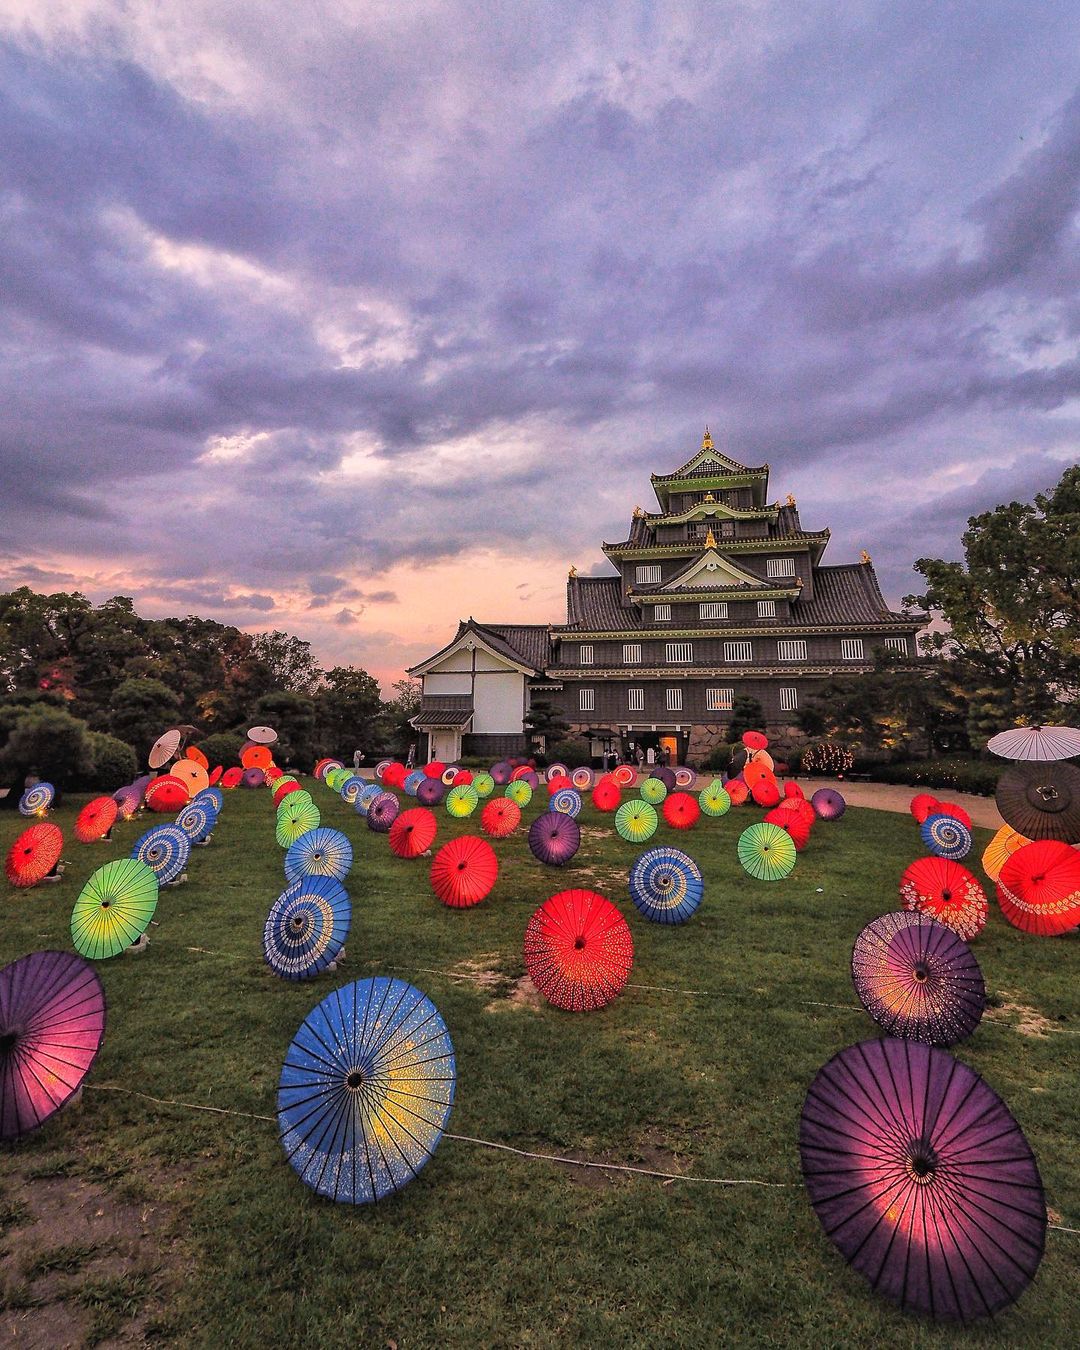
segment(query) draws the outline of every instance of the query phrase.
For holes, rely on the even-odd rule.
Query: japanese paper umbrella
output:
[[[909,810],[916,821],[921,825],[930,814],[937,812],[938,804],[937,799],[929,794],[922,793],[914,795],[909,804]]]
[[[628,886],[631,898],[639,912],[650,921],[667,924],[685,923],[699,907],[704,893],[702,874],[696,862],[681,850],[662,846],[643,853],[630,869]]]
[[[769,743],[767,736],[762,733],[755,731],[746,731],[741,738],[743,746],[750,750],[765,750]]]
[[[933,853],[939,856],[952,859],[958,859],[966,856],[970,850],[972,841],[970,830],[954,817],[942,814],[930,814],[920,827],[921,836],[928,849]]]
[[[846,802],[842,794],[832,788],[821,788],[814,792],[809,800],[817,818],[827,821],[837,820],[843,815],[846,809]]]
[[[490,775],[497,786],[504,786],[511,781],[513,771],[513,767],[507,760],[503,760],[497,762],[491,766]]]
[[[428,777],[417,786],[416,797],[418,802],[427,807],[439,805],[444,799],[447,793],[447,789],[439,777]]]
[[[180,779],[170,774],[155,777],[147,786],[144,797],[145,803],[151,810],[160,813],[177,811],[188,802],[190,795],[187,785]]]
[[[811,827],[809,823],[799,812],[783,804],[769,811],[764,818],[765,822],[776,825],[785,830],[791,837],[797,852],[806,847],[810,837]]]
[[[189,744],[184,751],[184,757],[191,759],[201,765],[201,767],[209,772],[210,766],[208,758],[202,750],[195,746]]]
[[[209,775],[206,769],[196,761],[185,757],[175,762],[170,769],[170,775],[178,779],[185,784],[189,794],[193,796],[209,786]]]
[[[12,885],[18,887],[29,887],[38,883],[54,869],[60,857],[63,843],[63,835],[61,829],[53,823],[43,822],[29,827],[16,838],[8,852],[5,863],[6,876]]]
[[[321,822],[321,813],[313,801],[298,800],[299,794],[291,794],[282,801],[277,813],[275,836],[278,844],[286,849],[305,833],[319,826]]]
[[[675,829],[684,830],[692,829],[699,819],[701,812],[699,804],[694,796],[686,792],[677,791],[667,796],[662,805],[662,810],[666,823]]]
[[[248,740],[260,744],[270,746],[278,741],[278,732],[269,726],[259,725],[248,728],[247,735]]]
[[[716,778],[698,794],[698,801],[703,813],[710,817],[720,817],[727,813],[731,806],[731,799],[720,780]]]
[[[275,807],[279,806],[282,800],[287,796],[293,793],[304,790],[296,780],[288,779],[275,785],[273,791],[272,797]]]
[[[633,942],[629,927],[619,910],[602,896],[589,890],[573,889],[554,894],[532,914],[524,937],[524,962],[530,978],[541,994],[554,1006],[569,1011],[583,1011],[602,1008],[622,991],[633,964]]]
[[[654,775],[643,780],[639,786],[639,795],[646,801],[655,806],[662,802],[668,793],[667,784],[660,778]]]
[[[93,843],[105,837],[111,829],[117,818],[119,806],[111,796],[100,796],[93,799],[84,806],[77,816],[74,828],[77,839],[83,843]]]
[[[9,1141],[36,1129],[75,1094],[96,1058],[104,1036],[106,1013],[105,995],[98,974],[82,957],[66,952],[42,950],[17,959],[0,970],[0,1139]]]
[[[1034,1276],[1043,1254],[1047,1218],[1043,1190],[1035,1159],[1019,1126],[995,1092],[971,1069],[944,1050],[914,1042],[887,1038],[863,1042],[842,1050],[818,1073],[807,1094],[799,1126],[802,1172],[812,1204],[825,1231],[849,1263],[869,1280],[875,1291],[906,1308],[941,1319],[966,1321],[995,1313],[1016,1300]]]
[[[582,798],[579,792],[572,787],[561,788],[550,796],[549,803],[549,811],[562,813],[574,817],[578,816],[582,807]]]
[[[175,825],[159,825],[148,830],[135,842],[130,857],[147,865],[152,870],[159,885],[165,885],[179,877],[190,858],[191,839],[183,830]]]
[[[750,794],[757,805],[770,809],[775,807],[781,800],[781,790],[773,775],[769,773],[764,777],[759,778],[753,783]]]
[[[1017,728],[999,733],[987,741],[987,748],[993,753],[1006,759],[1022,761],[1058,761],[1080,755],[1080,729],[1061,726],[1032,726]]]
[[[475,789],[469,784],[460,784],[450,789],[445,800],[445,808],[448,813],[457,818],[464,818],[472,814],[479,801],[479,796]]]
[[[739,836],[737,847],[739,861],[747,872],[758,880],[775,881],[786,877],[795,866],[796,856],[795,846],[789,834],[779,826],[762,821],[745,829]]]
[[[674,771],[668,766],[659,766],[654,769],[650,775],[650,779],[662,781],[669,792],[674,790],[676,785],[676,776]]]
[[[277,1111],[281,1142],[287,1158],[303,1182],[319,1194],[339,1202],[362,1204],[384,1199],[411,1181],[429,1160],[442,1137],[454,1098],[455,1062],[452,1043],[440,1013],[423,993],[401,980],[381,977],[357,981],[332,992],[305,1018],[289,1048],[279,1080]]]
[[[149,767],[156,770],[161,768],[171,760],[176,754],[183,738],[180,730],[175,728],[167,731],[155,741],[148,755],[148,763]]]
[[[521,809],[510,797],[493,797],[486,803],[481,813],[480,821],[481,827],[488,836],[494,838],[505,838],[514,832],[521,820]]]
[[[545,776],[546,781],[550,782],[554,779],[559,778],[569,778],[569,770],[567,765],[557,762],[549,765],[546,771]]]
[[[119,819],[126,820],[131,818],[142,804],[142,792],[133,785],[127,785],[118,789],[113,795],[113,800],[117,803]]]
[[[23,816],[30,816],[44,814],[54,799],[55,789],[51,783],[45,782],[40,782],[27,789],[21,796],[18,809]]]
[[[290,794],[284,794],[275,801],[275,809],[279,817],[286,797],[292,797],[290,804],[290,810],[296,810],[300,803],[313,803],[314,799],[308,791],[302,788],[297,785],[295,792]]]
[[[654,807],[640,798],[629,800],[621,805],[615,815],[615,827],[621,838],[632,843],[641,843],[652,837],[658,826],[658,816]]]
[[[222,791],[215,786],[210,786],[192,798],[192,805],[203,805],[214,814],[220,814],[224,803],[224,797]]]
[[[398,799],[392,792],[382,791],[369,802],[366,814],[367,825],[370,830],[377,833],[387,833],[400,810],[400,803]]]
[[[494,777],[489,773],[483,772],[479,772],[474,775],[472,786],[480,798],[486,798],[490,796],[496,785]]]
[[[512,800],[520,807],[526,806],[531,802],[533,794],[533,787],[523,779],[512,780],[506,787],[504,795]]]
[[[902,912],[885,914],[867,924],[856,938],[850,963],[854,989],[867,1012],[887,1034],[939,1046],[949,1046],[971,1035],[981,1019],[986,1002],[984,981],[978,963],[965,942],[952,930],[925,913]]]
[[[535,857],[543,863],[551,865],[563,865],[575,855],[580,845],[581,831],[576,819],[564,813],[549,811],[538,816],[529,829],[528,836],[529,847]]]
[[[1064,933],[1080,924],[1080,852],[1057,840],[1031,842],[1013,853],[1001,868],[997,884],[997,897],[1003,913],[1010,923],[1026,932],[1046,936]]]
[[[916,859],[905,870],[900,879],[900,899],[904,910],[925,913],[951,929],[967,941],[981,933],[986,922],[988,910],[987,896],[975,876],[958,862],[937,856]]]
[[[1004,772],[998,783],[995,799],[1003,820],[1031,840],[1056,839],[1066,843],[1080,842],[1080,770],[1068,764],[1016,764]]]
[[[996,882],[1002,866],[1011,854],[1032,841],[1019,834],[1008,825],[1002,825],[985,848],[982,855],[982,866],[990,880]]]
[[[441,779],[441,775],[445,770],[446,766],[443,762],[433,760],[429,762],[424,766],[422,771],[426,777],[434,779]]]
[[[250,766],[242,770],[241,779],[241,784],[244,788],[253,790],[265,786],[266,781],[264,768],[256,766]]]
[[[462,836],[443,845],[435,855],[430,872],[431,885],[437,897],[448,907],[465,908],[477,904],[489,894],[495,883],[498,873],[498,862],[493,849],[487,841],[474,836]]]
[[[591,768],[583,766],[574,769],[571,775],[571,781],[573,786],[580,791],[583,791],[591,788],[594,782],[594,775]]]
[[[264,957],[273,972],[283,978],[299,980],[313,977],[330,965],[339,954],[348,934],[351,921],[351,905],[348,894],[338,879],[326,876],[303,876],[288,886],[271,907],[264,926],[263,943]]]
[[[91,875],[75,903],[70,921],[73,944],[80,955],[96,960],[114,956],[139,939],[153,917],[158,901],[158,879],[150,866],[134,857],[108,862]]]
[[[418,857],[429,849],[437,834],[437,821],[433,812],[423,807],[418,807],[400,813],[391,825],[387,839],[391,850],[399,858],[410,859]]]
[[[284,870],[287,881],[292,882],[306,876],[323,876],[342,881],[352,867],[353,851],[351,843],[346,835],[336,829],[320,826],[301,834],[289,847],[284,858]]]
[[[188,836],[192,843],[200,843],[209,836],[216,822],[216,814],[206,805],[192,802],[177,815],[175,824]]]
[[[350,805],[354,805],[359,794],[367,785],[366,780],[357,775],[349,775],[336,790],[343,801]]]
[[[598,781],[592,792],[592,804],[598,810],[604,812],[616,811],[621,801],[621,790],[611,777],[605,776]]]
[[[674,769],[676,787],[683,790],[690,790],[696,785],[697,779],[697,775],[695,771],[688,766],[679,766]]]

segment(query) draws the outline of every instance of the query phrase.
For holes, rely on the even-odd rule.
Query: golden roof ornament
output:
[[[788,493],[786,499],[786,505],[791,508],[796,507],[796,500],[793,494]]]
[[[714,495],[711,491],[707,491],[704,496],[703,502],[708,503],[712,503],[716,500]]]
[[[708,449],[710,450],[715,448],[708,425],[706,423],[701,447],[703,450]]]
[[[707,532],[704,545],[705,549],[711,549],[715,550],[717,546],[715,538],[712,530],[710,527]]]
[[[870,554],[865,549],[861,551],[861,556],[860,561],[864,564],[870,564],[872,560]]]
[[[568,572],[568,578],[575,578],[578,574],[577,569],[575,565],[570,565]]]
[[[644,513],[640,505],[635,505],[632,514],[632,518],[639,519],[643,517]]]

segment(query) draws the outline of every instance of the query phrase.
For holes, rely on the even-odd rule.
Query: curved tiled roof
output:
[[[879,587],[873,566],[867,562],[816,568],[813,572],[814,595],[812,601],[802,597],[791,605],[792,623],[803,625],[858,623],[879,623],[891,621],[909,621],[919,616],[911,616],[889,610]]]
[[[574,577],[568,582],[567,597],[568,620],[565,627],[591,631],[603,631],[640,630],[643,626],[637,606],[623,604],[621,576],[606,577]]]
[[[551,661],[552,657],[549,625],[530,625],[474,624],[475,628],[487,638],[495,650],[507,649],[506,654],[541,673]]]

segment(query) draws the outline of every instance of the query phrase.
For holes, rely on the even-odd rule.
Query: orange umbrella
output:
[[[737,779],[734,779],[729,781],[724,785],[733,805],[740,805],[746,802],[749,795],[749,790],[745,782]]]
[[[496,881],[498,870],[497,858],[490,844],[485,840],[472,836],[462,836],[443,845],[436,854],[431,867],[431,883],[437,897],[447,906],[462,908],[476,905],[489,894]]]
[[[49,822],[32,825],[18,836],[8,852],[5,865],[6,874],[13,887],[29,887],[38,883],[53,870],[59,860],[63,842],[62,830],[57,826]]]
[[[480,821],[481,827],[487,835],[493,838],[504,838],[512,834],[520,822],[521,816],[520,806],[512,799],[505,796],[489,799],[482,811]]]
[[[224,771],[223,766],[219,765],[209,772],[209,786],[215,786],[221,779]]]
[[[74,827],[76,836],[80,842],[89,843],[95,842],[103,838],[108,834],[116,820],[119,806],[111,796],[100,796],[93,799],[83,807],[78,816]]]
[[[906,868],[900,879],[900,899],[904,910],[923,912],[950,928],[965,940],[970,940],[981,932],[986,923],[988,908],[986,895],[975,876],[957,861],[935,855],[917,859]]]
[[[396,856],[406,859],[416,858],[428,850],[436,837],[437,821],[434,812],[419,806],[399,813],[391,824],[388,836],[389,847]]]
[[[773,777],[771,768],[759,759],[750,759],[742,771],[742,776],[747,786],[751,790],[760,781]]]
[[[1011,855],[1002,866],[997,883],[997,895],[1000,906],[1008,921],[1021,930],[1043,936],[1057,935],[1066,932],[1080,924],[1080,852],[1059,840],[1043,840],[1026,844]]]
[[[255,744],[247,747],[241,754],[241,763],[244,768],[259,768],[265,770],[273,765],[273,754],[267,745]]]
[[[209,762],[203,751],[194,746],[188,746],[185,750],[184,757],[192,760],[201,765],[204,769],[209,770]]]
[[[175,761],[170,771],[173,776],[180,779],[187,787],[189,795],[193,796],[209,786],[209,775],[205,767],[195,760],[186,757]]]
[[[1002,865],[1016,851],[1032,841],[1008,825],[1002,825],[993,837],[982,854],[982,866],[990,880],[997,882]]]

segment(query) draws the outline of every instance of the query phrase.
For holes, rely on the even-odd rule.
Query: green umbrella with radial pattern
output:
[[[657,812],[651,804],[641,799],[632,799],[621,804],[615,814],[615,826],[618,833],[623,839],[633,843],[639,843],[648,840],[656,831],[658,824]]]
[[[319,809],[310,799],[291,805],[301,792],[288,794],[283,800],[277,811],[276,838],[280,846],[287,849],[306,832],[319,826],[321,822],[321,815]]]
[[[158,880],[151,867],[138,859],[126,858],[106,863],[91,875],[75,903],[71,920],[72,942],[81,956],[96,960],[112,957],[137,941],[146,929],[157,907],[159,890]]]

